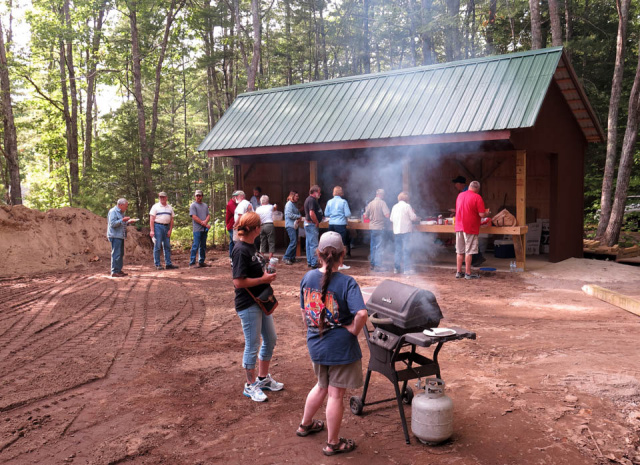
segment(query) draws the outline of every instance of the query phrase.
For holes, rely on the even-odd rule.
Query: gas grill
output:
[[[369,364],[361,397],[353,396],[350,400],[350,407],[353,414],[358,415],[362,414],[364,406],[377,404],[393,400],[397,401],[406,443],[410,443],[403,404],[410,404],[413,397],[413,390],[408,385],[409,380],[435,375],[437,378],[441,378],[438,355],[445,342],[465,339],[475,339],[477,334],[454,326],[455,334],[435,337],[425,335],[422,330],[436,328],[443,317],[435,297],[432,292],[390,280],[384,280],[373,292],[366,305],[373,331],[366,324],[364,330],[370,353]],[[392,398],[366,403],[366,398],[371,375],[374,371],[382,374],[393,383],[396,396]],[[431,358],[418,354],[416,347],[435,347]]]

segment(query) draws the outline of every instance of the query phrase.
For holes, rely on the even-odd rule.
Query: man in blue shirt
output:
[[[121,277],[128,276],[122,271],[124,252],[124,241],[126,237],[126,227],[130,224],[136,221],[136,220],[124,215],[128,207],[127,199],[121,198],[117,201],[117,205],[108,211],[108,220],[107,237],[111,244],[111,277]]]

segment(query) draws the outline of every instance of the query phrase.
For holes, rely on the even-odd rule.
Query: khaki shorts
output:
[[[362,387],[363,383],[362,368],[361,360],[345,365],[320,365],[312,362],[313,368],[318,380],[318,385],[325,390],[328,386],[351,389]]]
[[[478,235],[469,234],[462,232],[456,232],[456,253],[460,255],[472,255],[478,253]]]

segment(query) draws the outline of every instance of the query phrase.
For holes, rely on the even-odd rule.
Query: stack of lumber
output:
[[[610,247],[601,245],[600,241],[584,239],[583,242],[583,250],[585,253],[614,256],[617,260],[631,258],[640,256],[640,247],[636,245],[631,247],[624,248],[617,245]]]

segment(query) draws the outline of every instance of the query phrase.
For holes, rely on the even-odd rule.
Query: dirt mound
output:
[[[0,276],[11,276],[36,273],[46,271],[75,268],[86,265],[97,258],[108,263],[110,254],[110,244],[106,237],[107,224],[106,219],[84,209],[66,207],[42,212],[19,206],[0,206]],[[148,257],[151,252],[151,242],[149,237],[139,232],[133,228],[129,228],[125,248],[125,260]]]

